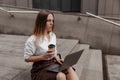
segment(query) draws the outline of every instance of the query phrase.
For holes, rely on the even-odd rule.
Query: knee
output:
[[[70,67],[67,69],[71,70],[74,68]]]
[[[56,78],[58,79],[56,80],[66,80],[66,75],[64,73],[60,72],[58,73]]]
[[[68,70],[68,72],[74,72],[74,69],[71,67],[69,67]]]

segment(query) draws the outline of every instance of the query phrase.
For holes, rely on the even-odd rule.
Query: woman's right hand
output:
[[[48,52],[41,55],[35,56],[33,55],[31,56],[27,59],[24,60],[27,62],[36,62],[42,60],[48,59],[49,58],[54,57],[54,52],[50,52],[48,53]]]
[[[54,52],[48,52],[46,53],[41,55],[41,57],[43,60],[49,58],[54,57]]]

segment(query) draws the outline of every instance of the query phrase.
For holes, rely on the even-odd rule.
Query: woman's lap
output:
[[[57,73],[51,72],[49,72],[45,70],[42,70],[36,73],[31,75],[32,80],[56,80]]]
[[[49,61],[43,61],[45,62],[42,61],[33,63],[33,65],[31,71],[31,80],[56,80],[57,73],[53,72],[50,72],[45,69],[47,67],[55,63],[54,59]]]
[[[53,60],[55,59],[51,60],[47,62],[46,61],[44,62],[37,62],[33,63],[33,66],[31,70],[31,80],[56,80],[56,77],[58,73],[54,72],[47,71],[46,68],[47,67],[51,65],[56,63],[57,62]],[[66,76],[69,72],[66,70],[62,71],[62,74],[63,72]],[[76,70],[73,68],[72,66],[73,70]]]

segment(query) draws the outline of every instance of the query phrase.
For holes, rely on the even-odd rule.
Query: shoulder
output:
[[[33,43],[35,41],[36,37],[33,35],[31,35],[26,41],[26,43]]]
[[[55,38],[56,38],[56,34],[54,32],[50,32],[50,36],[54,37]]]

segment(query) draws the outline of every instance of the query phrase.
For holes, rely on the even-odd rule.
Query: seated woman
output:
[[[31,71],[31,80],[79,80],[78,77],[72,67],[70,67],[67,69],[67,73],[61,72],[56,73],[54,72],[50,72],[46,70],[46,68],[53,64],[55,64],[57,62],[61,64],[63,60],[58,57],[57,54],[57,47],[50,52],[48,46],[48,45],[53,44],[56,46],[56,36],[54,32],[53,33],[54,25],[54,17],[53,13],[47,10],[41,10],[38,14],[36,20],[33,32],[32,34],[28,39],[25,44],[24,53],[24,57],[26,62],[33,62],[32,68]]]

